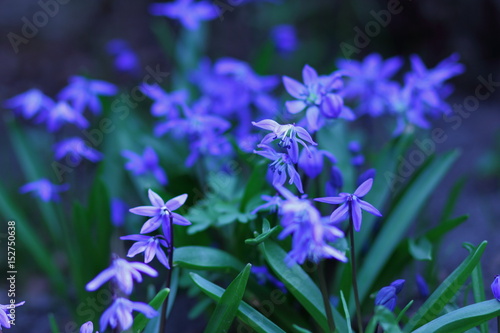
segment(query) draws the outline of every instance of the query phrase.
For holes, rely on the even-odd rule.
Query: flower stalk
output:
[[[351,259],[352,279],[352,283],[354,294],[356,308],[358,328],[359,332],[363,333],[363,330],[361,314],[361,308],[359,299],[359,295],[357,281],[356,258],[355,252],[355,248],[354,231],[349,232],[350,237],[351,253]],[[354,224],[352,214],[352,209],[349,215],[349,221],[352,228],[354,228]]]

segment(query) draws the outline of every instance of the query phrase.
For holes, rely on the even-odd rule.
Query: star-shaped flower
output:
[[[147,318],[151,318],[155,317],[158,313],[152,307],[147,304],[139,302],[133,302],[127,299],[121,297],[116,299],[113,303],[102,315],[100,321],[100,329],[104,332],[108,324],[114,329],[117,328],[121,332],[127,330],[132,326],[133,320],[132,312],[135,310],[143,313]]]
[[[120,237],[120,239],[125,240],[130,240],[137,241],[130,248],[127,254],[128,257],[133,257],[139,253],[144,252],[144,262],[147,263],[151,262],[155,255],[160,262],[168,269],[170,269],[167,257],[161,246],[168,248],[169,246],[167,242],[162,235],[158,235],[154,236],[136,235],[130,235],[126,236]]]

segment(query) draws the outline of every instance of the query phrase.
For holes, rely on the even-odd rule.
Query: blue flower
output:
[[[169,246],[167,242],[162,235],[158,235],[154,236],[136,235],[129,235],[127,236],[120,237],[121,240],[128,240],[137,241],[130,248],[127,254],[128,257],[133,257],[138,254],[144,252],[144,261],[146,264],[152,261],[156,254],[156,258],[168,269],[170,269],[167,257],[161,246],[168,248]]]
[[[60,199],[59,192],[67,191],[69,188],[69,184],[57,185],[53,184],[47,179],[44,178],[39,180],[26,184],[19,189],[20,193],[34,192],[40,199],[46,202],[53,201],[59,201]]]
[[[122,156],[128,159],[128,161],[125,166],[126,169],[131,171],[135,175],[142,175],[148,172],[152,173],[161,185],[165,185],[168,183],[168,179],[164,169],[160,167],[158,157],[155,151],[150,147],[146,147],[144,151],[142,156],[135,153],[131,151],[127,150],[122,151]]]
[[[98,114],[101,112],[102,106],[98,96],[108,96],[115,95],[118,91],[117,87],[114,85],[105,81],[88,79],[80,76],[74,76],[70,78],[69,83],[58,95],[59,100],[70,102],[74,109],[81,114],[88,107],[94,114]]]
[[[283,200],[282,199],[279,195],[271,196],[267,195],[263,195],[262,194],[261,199],[267,202],[261,205],[260,205],[253,210],[252,210],[251,214],[255,214],[259,211],[261,210],[270,208],[270,211],[273,212],[277,210],[280,207]]]
[[[15,111],[20,113],[26,119],[30,119],[34,116],[41,113],[46,112],[52,108],[53,108],[54,104],[53,100],[49,97],[44,94],[38,89],[31,89],[23,93],[15,96],[7,100],[3,104],[3,106],[10,109],[14,109]]]
[[[492,284],[491,285],[491,289],[494,297],[500,302],[500,275],[496,275],[494,280]]]
[[[289,184],[295,184],[299,192],[303,193],[303,189],[301,180],[300,176],[296,170],[292,161],[288,154],[283,153],[279,153],[270,147],[266,145],[258,145],[258,149],[259,148],[265,149],[258,151],[256,150],[253,152],[274,161],[269,165],[269,169],[273,174],[272,184],[275,186],[280,186],[284,184],[286,180],[288,174],[289,180]]]
[[[253,125],[273,132],[268,134],[261,140],[261,145],[266,145],[275,140],[279,140],[278,146],[287,149],[287,152],[293,163],[298,163],[299,151],[298,145],[299,143],[309,152],[309,148],[306,142],[311,145],[318,145],[313,140],[307,131],[303,128],[292,124],[282,125],[273,120],[266,119],[258,122],[252,122]]]
[[[397,294],[399,294],[403,287],[405,282],[402,278],[393,282],[388,286],[381,288],[377,294],[375,300],[375,306],[383,306],[390,310],[390,311],[394,311],[396,305],[397,299]]]
[[[200,22],[215,19],[219,14],[217,6],[206,1],[195,2],[192,0],[178,0],[174,2],[162,4],[158,3],[152,4],[149,8],[151,15],[164,16],[174,19],[180,20],[181,24],[187,29],[192,30],[196,30],[200,27]]]
[[[307,258],[315,263],[322,259],[333,258],[343,262],[347,261],[345,254],[329,244],[342,237],[344,237],[344,233],[332,223],[325,222],[316,208],[312,205],[310,201],[302,198],[298,198],[286,189],[280,186],[276,186],[276,189],[286,198],[281,205],[280,213],[281,217],[281,224],[284,228],[277,238],[282,239],[292,234],[292,248],[287,257],[286,260],[289,265],[296,263],[303,264]]]
[[[294,26],[286,24],[278,25],[273,28],[271,32],[271,37],[276,49],[279,53],[286,54],[293,52],[297,49],[298,42],[296,34],[296,30]]]
[[[424,298],[428,297],[430,293],[428,284],[427,283],[421,274],[416,274],[416,282],[417,286],[420,296]]]
[[[139,67],[139,60],[137,56],[130,47],[127,41],[120,39],[113,39],[108,42],[106,46],[106,50],[110,55],[114,56],[114,65],[117,70],[121,72],[128,72],[133,73],[138,71]]]
[[[394,57],[384,61],[379,54],[374,53],[369,55],[361,62],[350,60],[340,60],[338,63],[339,68],[347,73],[349,77],[344,91],[346,99],[355,99],[358,103],[356,110],[359,115],[368,114],[374,117],[379,116],[386,112],[388,103],[387,96],[391,89],[396,83],[389,80],[399,70],[403,63],[401,57]]]
[[[315,147],[310,147],[308,151],[303,150],[300,156],[298,164],[299,166],[305,173],[309,178],[315,178],[322,172],[324,163],[324,158],[326,158],[333,164],[337,163],[336,158],[330,152],[323,150],[316,149]]]
[[[121,332],[129,329],[133,323],[133,318],[132,313],[134,310],[142,313],[148,318],[154,318],[158,313],[150,305],[140,302],[133,302],[124,298],[120,297],[115,299],[113,303],[102,315],[100,321],[100,329],[104,332],[109,323],[110,328],[116,329]]]
[[[153,277],[155,277],[159,274],[154,269],[144,263],[134,262],[129,262],[114,255],[114,257],[111,265],[100,273],[86,285],[86,291],[94,291],[96,290],[109,280],[112,279],[116,282],[117,287],[125,294],[130,295],[133,289],[133,281],[142,282],[141,272]]]
[[[326,197],[313,199],[316,201],[332,204],[340,204],[342,205],[333,211],[329,220],[335,223],[343,220],[351,215],[355,231],[360,231],[362,220],[362,209],[376,216],[383,216],[377,209],[367,202],[360,199],[360,198],[365,196],[370,190],[373,183],[373,179],[368,179],[357,188],[353,194],[345,193],[341,193],[336,197]]]
[[[147,96],[154,100],[154,101],[151,107],[151,111],[152,115],[158,117],[162,116],[166,116],[170,118],[174,118],[178,117],[177,107],[181,106],[186,104],[188,99],[188,92],[185,90],[180,90],[169,93],[167,93],[157,84],[151,85],[144,83],[140,87],[141,91]]]
[[[80,327],[80,333],[94,333],[94,327],[92,322],[90,321],[89,321],[85,323]],[[95,332],[98,333],[100,332]]]
[[[121,200],[117,198],[112,198],[110,207],[111,209],[111,220],[112,224],[116,227],[120,227],[124,225],[125,219],[125,213],[128,211],[127,206],[124,201]]]
[[[16,304],[10,304],[4,305],[0,304],[0,331],[2,331],[2,327],[9,328],[11,328],[11,320],[15,319],[14,318],[12,314],[11,316],[10,309],[11,309],[25,304],[25,300]]]
[[[40,114],[37,121],[45,121],[50,132],[54,132],[58,130],[66,123],[70,123],[75,125],[81,129],[89,127],[89,122],[85,118],[80,112],[76,110],[67,103],[63,101],[61,101],[47,111]]]
[[[71,138],[65,139],[54,145],[55,158],[59,160],[67,156],[71,159],[71,163],[77,165],[81,162],[82,158],[86,158],[88,160],[92,162],[97,162],[101,160],[103,156],[100,152],[86,145],[84,140],[78,137]]]
[[[293,114],[306,110],[306,117],[309,130],[314,132],[320,128],[325,118],[337,118],[339,117],[351,120],[355,118],[351,110],[344,106],[344,102],[339,90],[343,87],[342,77],[344,73],[340,72],[333,73],[329,76],[320,77],[314,69],[308,65],[305,65],[302,72],[304,84],[286,76],[283,77],[283,83],[288,93],[298,100],[286,101],[286,107],[289,112]]]
[[[284,293],[288,292],[287,291],[285,285],[279,280],[270,273],[266,266],[252,266],[251,271],[256,277],[257,279],[258,284],[263,285],[268,281],[283,292]]]
[[[152,217],[142,226],[140,233],[142,234],[151,232],[157,229],[163,224],[163,231],[166,239],[170,239],[170,218],[172,218],[174,224],[183,225],[191,225],[190,221],[178,214],[173,212],[184,204],[188,195],[184,194],[180,195],[169,200],[165,203],[158,194],[157,194],[150,189],[148,191],[148,195],[151,202],[152,206],[141,206],[130,209],[131,213],[138,215]]]

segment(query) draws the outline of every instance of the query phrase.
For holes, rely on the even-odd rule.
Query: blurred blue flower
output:
[[[337,196],[340,190],[343,186],[343,178],[342,173],[338,167],[337,166],[333,166],[330,170],[330,176],[329,180],[326,185],[326,192],[328,196]]]
[[[152,15],[159,16],[165,16],[170,18],[179,20],[186,29],[195,30],[199,28],[201,20],[202,21],[212,20],[219,16],[218,6],[207,1],[202,1],[196,2],[192,0],[178,0],[171,3],[155,3],[149,6],[149,10]]]
[[[263,285],[267,282],[269,282],[279,289],[284,293],[288,292],[287,291],[285,285],[279,280],[270,273],[266,266],[252,266],[251,271],[256,277],[258,284]]]
[[[390,310],[390,311],[394,311],[396,305],[397,299],[397,294],[399,294],[403,287],[405,282],[402,278],[391,283],[391,285],[381,288],[377,294],[375,300],[375,306],[383,306]]]
[[[151,111],[152,115],[157,117],[164,116],[171,118],[175,118],[178,117],[178,112],[177,107],[187,104],[188,97],[188,92],[185,90],[180,90],[169,93],[165,92],[158,84],[149,85],[149,84],[144,83],[139,87],[143,93],[154,101],[151,107]]]
[[[371,168],[367,170],[360,175],[359,176],[357,180],[357,186],[359,186],[370,178],[375,179],[376,174],[376,170],[373,168]]]
[[[418,290],[419,293],[421,297],[426,298],[428,297],[430,293],[428,284],[427,283],[421,274],[416,274],[416,282]]]
[[[52,132],[58,131],[65,123],[70,123],[75,125],[81,129],[89,127],[89,123],[81,113],[69,105],[67,102],[61,101],[56,104],[45,112],[39,114],[37,121],[42,122],[46,122],[48,130]]]
[[[94,291],[101,287],[105,283],[112,278],[116,282],[116,286],[125,294],[130,295],[133,289],[133,281],[142,282],[141,272],[150,276],[155,277],[159,274],[154,269],[144,263],[136,262],[129,262],[114,255],[111,265],[100,273],[86,285],[86,291]]]
[[[329,244],[342,237],[344,237],[344,233],[331,223],[325,222],[322,218],[318,210],[312,205],[310,201],[302,198],[298,198],[289,191],[281,186],[276,186],[276,189],[286,198],[281,205],[280,215],[282,216],[281,220],[281,224],[284,228],[277,238],[282,239],[292,234],[292,249],[289,253],[286,259],[288,265],[292,265],[296,263],[303,264],[307,258],[316,263],[323,259],[331,258],[344,262],[348,261],[345,254]]]
[[[127,236],[120,237],[121,240],[128,240],[137,241],[130,248],[127,254],[128,257],[133,257],[138,254],[144,252],[144,261],[146,264],[152,261],[156,254],[156,258],[168,269],[170,269],[167,257],[161,246],[168,248],[169,246],[165,238],[161,235],[152,236],[138,235],[129,235]]]
[[[292,52],[296,50],[298,45],[298,42],[296,34],[296,30],[294,26],[286,24],[281,24],[283,25],[278,25],[273,28],[271,32],[271,37],[277,51],[282,54],[287,54]]]
[[[150,189],[148,191],[148,196],[152,206],[141,206],[130,209],[129,211],[134,214],[138,215],[152,217],[147,221],[145,222],[141,229],[140,233],[142,234],[151,232],[157,229],[162,225],[164,235],[166,239],[170,239],[171,232],[170,227],[170,219],[171,217],[174,224],[183,225],[191,225],[190,221],[178,214],[173,212],[184,204],[188,195],[184,194],[180,195],[169,200],[165,203],[158,194],[157,194]]]
[[[324,158],[326,158],[333,164],[337,163],[337,161],[333,154],[329,152],[324,150],[320,150],[314,147],[310,147],[308,151],[303,150],[300,156],[298,164],[299,166],[305,173],[309,178],[316,178],[322,172],[324,163]]]
[[[7,108],[12,109],[16,112],[20,113],[25,119],[30,119],[34,116],[40,113],[46,112],[51,109],[54,105],[54,101],[49,97],[44,94],[38,89],[31,89],[23,93],[15,96],[7,100],[2,105]]]
[[[269,170],[273,173],[272,184],[275,186],[280,186],[284,184],[287,179],[287,174],[289,178],[289,184],[295,184],[299,192],[303,193],[302,182],[300,176],[296,170],[292,161],[288,154],[276,152],[274,149],[266,145],[259,145],[256,147],[263,149],[259,151],[256,150],[253,152],[269,159],[273,161],[269,166]]]
[[[500,275],[496,275],[494,280],[492,284],[491,285],[491,289],[494,297],[499,301],[500,301]]]
[[[65,139],[54,145],[55,158],[59,160],[67,156],[70,160],[71,164],[78,165],[82,160],[83,157],[92,162],[98,162],[103,158],[103,154],[93,148],[86,145],[84,140],[78,137],[74,137]]]
[[[306,118],[309,131],[314,132],[318,130],[322,125],[325,118],[344,118],[350,120],[355,118],[351,110],[344,106],[343,98],[340,93],[343,86],[342,76],[346,74],[342,72],[335,72],[328,76],[319,77],[315,69],[305,64],[302,73],[304,84],[286,76],[283,77],[283,83],[288,93],[298,100],[286,101],[286,107],[289,112],[293,114],[306,110]]]
[[[108,96],[115,95],[118,91],[117,87],[113,84],[99,80],[93,80],[78,76],[74,76],[70,78],[69,83],[58,95],[59,100],[65,101],[69,102],[76,111],[80,113],[84,112],[85,108],[89,108],[94,114],[98,114],[101,112],[102,106],[98,96]]]
[[[276,210],[280,207],[283,200],[282,199],[279,195],[270,196],[268,195],[263,195],[262,194],[261,199],[267,202],[261,205],[260,205],[254,209],[251,213],[252,214],[256,214],[258,211],[269,208],[271,212],[277,211]]]
[[[130,47],[127,41],[122,39],[114,39],[109,41],[106,45],[106,51],[114,57],[114,65],[117,70],[123,72],[136,73],[139,69],[139,60],[137,56]]]
[[[358,115],[368,114],[374,117],[379,116],[386,112],[388,103],[387,96],[391,89],[396,83],[390,80],[403,64],[401,57],[394,57],[384,61],[379,54],[374,53],[369,55],[361,62],[350,60],[341,60],[337,63],[339,68],[347,73],[349,78],[344,91],[346,99],[355,99],[358,103],[356,110]]]
[[[81,325],[80,329],[80,333],[94,333],[94,327],[92,322],[90,321],[87,322]],[[97,333],[99,333],[98,331]]]
[[[275,140],[279,140],[278,146],[285,148],[293,163],[298,163],[299,151],[298,144],[300,143],[307,150],[310,156],[309,148],[306,142],[311,145],[318,145],[313,140],[309,133],[303,128],[292,124],[282,125],[279,124],[275,121],[270,119],[266,119],[258,122],[251,122],[254,126],[271,131],[273,132],[268,134],[261,140],[261,145],[267,145]]]
[[[116,198],[112,198],[111,201],[111,208],[110,206],[111,212],[111,220],[112,224],[116,227],[120,227],[124,225],[125,219],[125,213],[129,211],[128,210],[127,206],[123,200]]]
[[[148,146],[145,149],[142,156],[131,151],[127,150],[122,150],[122,156],[128,159],[128,161],[125,165],[125,168],[130,171],[135,175],[142,175],[148,172],[154,175],[157,180],[161,185],[165,185],[169,182],[166,174],[163,168],[159,164],[159,159],[156,153],[152,148]]]
[[[114,301],[110,307],[102,314],[100,321],[100,328],[103,333],[108,325],[108,323],[111,328],[116,329],[121,332],[128,330],[133,324],[133,318],[132,313],[134,310],[142,313],[148,318],[154,318],[158,313],[150,305],[139,302],[133,302],[127,299],[118,296]]]
[[[5,305],[0,304],[0,331],[2,331],[2,327],[7,328],[11,328],[11,321],[15,319],[11,313],[10,314],[10,309],[20,306],[25,305],[25,300],[14,305],[10,303]]]
[[[20,193],[34,192],[34,195],[38,196],[41,200],[46,202],[53,201],[59,201],[60,199],[59,192],[67,191],[69,188],[69,184],[58,185],[54,184],[47,179],[44,178],[39,180],[25,184],[19,190]]]
[[[315,198],[314,200],[317,201],[332,204],[340,204],[342,205],[333,211],[330,217],[330,221],[334,222],[338,222],[343,220],[350,215],[351,216],[355,231],[360,231],[362,220],[362,209],[376,216],[383,216],[377,209],[367,202],[360,199],[360,198],[365,196],[370,190],[373,183],[373,179],[368,179],[357,188],[353,194],[345,193],[341,193],[336,197]]]

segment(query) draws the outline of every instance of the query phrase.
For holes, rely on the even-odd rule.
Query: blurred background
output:
[[[445,201],[451,187],[460,179],[466,180],[455,215],[470,214],[469,220],[448,236],[444,243],[438,260],[442,265],[440,276],[445,277],[468,253],[460,247],[464,240],[476,244],[485,239],[489,240],[483,263],[485,281],[492,281],[495,274],[500,274],[500,246],[494,237],[498,234],[500,217],[500,0],[410,1],[405,0],[375,1],[293,0],[244,2],[220,0],[212,3],[226,9],[219,19],[208,22],[206,52],[210,58],[231,57],[248,61],[259,74],[287,75],[298,78],[303,65],[307,63],[322,72],[333,71],[337,59],[348,57],[358,61],[374,51],[386,58],[399,55],[406,59],[404,70],[409,69],[408,55],[418,54],[429,68],[453,53],[458,53],[466,69],[465,73],[451,80],[456,90],[449,99],[450,104],[463,104],[468,96],[474,96],[479,85],[489,81],[490,95],[454,129],[447,123],[438,120],[433,126],[444,129],[448,139],[436,147],[438,152],[458,147],[463,154],[432,199],[423,215],[430,223],[437,222],[434,213]],[[123,87],[131,87],[138,84],[149,68],[159,65],[162,70],[170,71],[175,65],[169,51],[182,52],[172,41],[181,31],[180,22],[151,16],[147,8],[154,1],[106,0],[2,0],[0,7],[0,102],[32,88],[39,88],[51,97],[62,89],[71,75],[86,75],[111,82]],[[37,268],[27,265],[17,281],[20,293],[31,300],[29,317],[11,332],[35,332],[24,326],[46,318],[46,313],[53,312],[64,318],[69,312],[58,307],[57,301],[52,298],[47,282]],[[5,122],[0,120],[1,180],[14,191],[25,182],[14,155],[12,145],[5,133]],[[137,70],[125,73],[117,71],[107,45],[113,39],[125,40],[137,57]],[[282,55],[273,47],[271,30],[279,24],[293,25],[296,31],[297,47],[291,54]],[[158,40],[167,33],[172,37],[168,40]],[[31,200],[25,195],[22,200]]]

